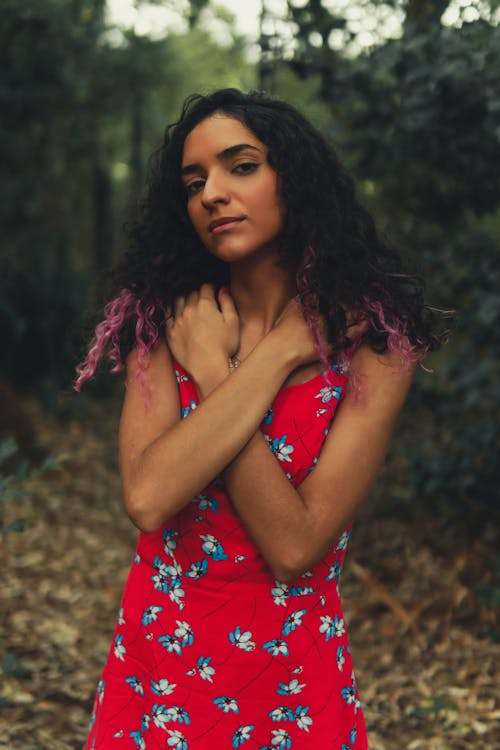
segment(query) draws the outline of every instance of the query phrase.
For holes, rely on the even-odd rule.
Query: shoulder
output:
[[[129,354],[126,360],[126,389],[121,422],[121,430],[132,431],[147,424],[146,432],[158,430],[158,425],[172,422],[178,419],[180,407],[178,388],[173,360],[167,345],[162,340],[148,353],[141,354],[136,348]]]
[[[412,382],[415,371],[415,363],[406,364],[401,357],[394,353],[389,351],[382,353],[375,352],[370,346],[363,345],[354,354],[351,361],[347,392],[345,401],[354,411],[363,410],[370,412],[385,412],[389,415],[397,414],[402,406]]]

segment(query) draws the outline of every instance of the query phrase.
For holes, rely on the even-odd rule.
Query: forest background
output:
[[[120,508],[115,436],[122,381],[101,377],[79,397],[71,392],[71,380],[102,304],[102,276],[127,244],[121,226],[133,213],[144,183],[148,159],[166,124],[176,119],[185,95],[224,86],[265,89],[294,102],[332,141],[359,182],[361,195],[385,233],[402,248],[409,264],[426,278],[428,300],[436,307],[457,310],[449,343],[418,374],[382,477],[361,519],[345,578],[345,598],[351,597],[352,637],[374,750],[493,748],[500,735],[494,663],[499,641],[500,561],[498,541],[500,314],[500,36],[498,0],[267,0],[260,5],[258,38],[251,40],[237,30],[231,12],[209,0],[134,3],[138,15],[153,5],[170,13],[161,33],[110,24],[105,0],[0,0],[0,333],[0,527],[7,572],[2,588],[0,705],[11,711],[8,748],[74,748],[83,742],[85,721],[135,537]]]

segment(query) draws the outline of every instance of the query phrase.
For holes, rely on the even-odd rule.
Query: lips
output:
[[[243,221],[243,217],[222,217],[219,219],[215,220],[210,223],[208,228],[209,232],[213,233],[217,233],[225,231],[230,229],[238,224]]]

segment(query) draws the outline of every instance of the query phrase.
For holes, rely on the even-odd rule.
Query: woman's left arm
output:
[[[319,561],[354,517],[374,483],[384,460],[397,419],[411,383],[414,369],[402,370],[398,357],[388,353],[381,355],[364,346],[354,355],[352,365],[359,383],[359,388],[350,388],[339,406],[315,467],[298,488],[294,488],[286,477],[259,430],[225,470],[224,479],[235,508],[260,551],[278,580],[288,582],[295,579]]]

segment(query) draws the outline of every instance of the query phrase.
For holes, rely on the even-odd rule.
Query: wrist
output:
[[[194,378],[197,389],[201,400],[203,400],[229,376],[229,367],[228,360],[222,358],[214,362],[210,363],[210,366],[205,367],[203,371],[199,373]]]
[[[300,354],[292,337],[283,335],[283,330],[278,327],[271,329],[262,341],[261,344],[269,347],[275,357],[283,366],[286,371],[287,376],[301,364]]]

